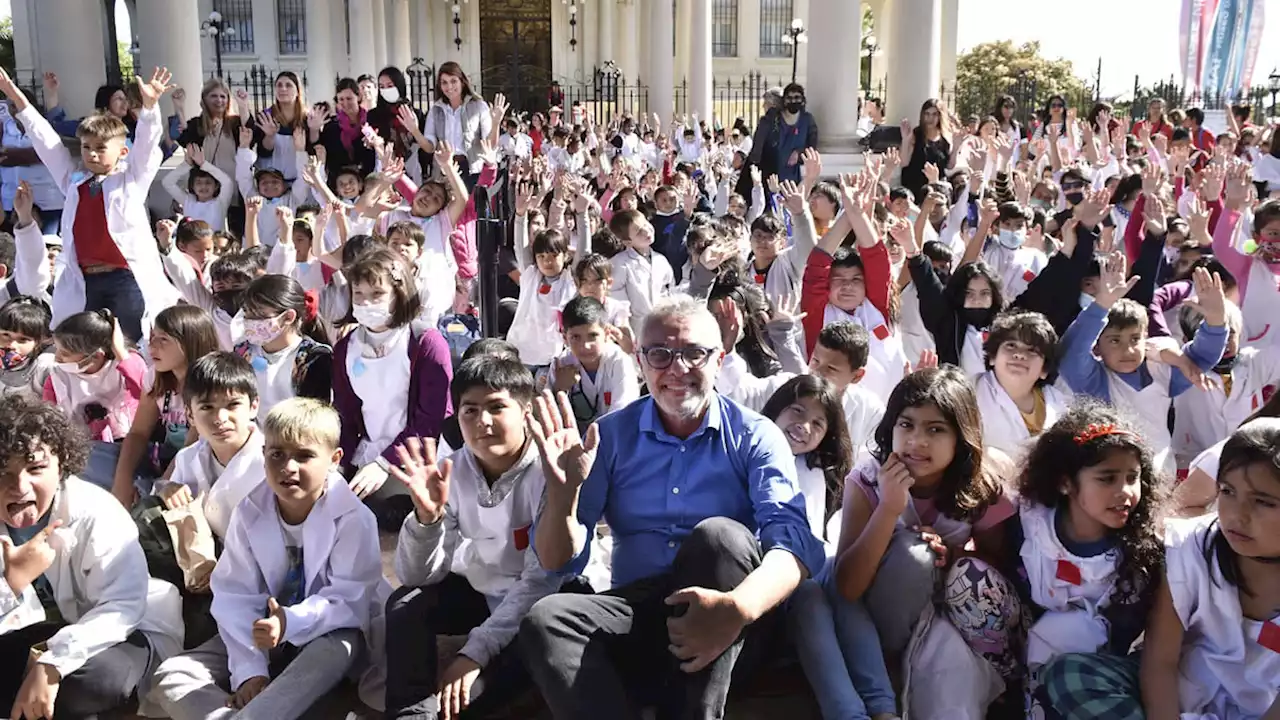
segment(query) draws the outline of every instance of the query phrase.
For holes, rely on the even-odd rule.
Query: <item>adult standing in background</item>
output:
[[[236,164],[235,159],[240,129],[244,121],[231,107],[232,95],[230,89],[220,78],[210,78],[202,88],[200,102],[201,114],[189,121],[178,139],[178,145],[185,148],[193,144],[199,145],[203,151],[206,161],[212,163],[229,177],[235,177]],[[244,225],[244,207],[238,189],[234,189],[235,197],[227,215],[228,230],[236,234],[242,233]]]
[[[804,88],[797,83],[791,83],[784,89],[781,109],[766,141],[766,151],[773,154],[776,165],[776,173],[780,181],[801,182],[802,157],[805,150],[818,145],[818,125],[812,115],[805,110],[806,100]]]
[[[751,198],[752,186],[750,166],[758,167],[764,179],[777,173],[777,167],[773,154],[765,152],[767,140],[779,120],[782,109],[783,90],[779,86],[765,91],[763,98],[765,112],[757,122],[751,141],[751,147],[747,165],[740,174],[735,191],[744,198]]]
[[[489,139],[496,145],[496,137],[491,137],[495,127],[489,105],[473,89],[466,75],[458,63],[450,61],[442,64],[438,71],[436,82],[436,99],[428,111],[424,131],[425,144],[423,150],[427,153],[434,153],[436,144],[446,141],[460,155],[465,155],[465,161],[458,163],[465,177],[471,176],[467,187],[474,187],[474,179],[482,167],[480,157],[482,141]]]
[[[415,143],[420,150],[425,150],[426,139],[422,132],[424,117],[409,101],[406,78],[399,68],[390,66],[383,69],[378,76],[378,96],[376,104],[368,113],[368,123],[375,130],[385,143],[390,143],[397,157],[405,159],[407,172],[413,177],[420,177],[433,166],[430,157],[424,153],[413,156],[412,150]]]
[[[254,124],[255,140],[258,147],[258,169],[272,168],[281,172],[286,182],[291,183],[297,178],[297,155],[292,140],[294,132],[307,132],[308,110],[298,76],[290,71],[282,71],[276,77],[274,84],[274,101],[272,106],[259,113]]]
[[[368,113],[360,104],[361,91],[356,81],[350,78],[342,78],[336,85],[336,107],[334,115],[321,127],[313,123],[309,125],[310,137],[313,144],[317,143],[325,148],[325,167],[329,183],[333,183],[340,169],[352,167],[359,168],[360,176],[364,177],[373,172],[376,165],[376,156],[373,150],[366,146],[362,131],[368,119]]]
[[[900,156],[905,164],[901,172],[901,184],[912,192],[918,203],[922,196],[922,190],[927,183],[924,168],[926,164],[933,164],[944,174],[949,166],[951,151],[951,131],[947,116],[937,99],[930,98],[923,103],[920,112],[918,125],[913,128],[911,122],[905,118],[901,123],[902,141]]]

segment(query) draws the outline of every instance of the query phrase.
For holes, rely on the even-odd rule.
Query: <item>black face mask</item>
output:
[[[805,101],[787,101],[784,106],[786,111],[793,114],[798,114],[804,110],[805,105]]]
[[[1076,205],[1082,202],[1084,198],[1084,194],[1081,192],[1069,192],[1064,194],[1065,199],[1068,204],[1072,206]]]
[[[243,289],[228,289],[219,291],[213,293],[215,305],[230,316],[234,316],[239,310],[243,295]]]
[[[994,315],[994,308],[963,308],[961,311],[961,318],[969,325],[979,329],[987,327],[990,323]]]
[[[1233,370],[1237,357],[1238,356],[1233,354],[1229,357],[1223,357],[1213,369],[1214,372],[1221,374],[1228,374]]]

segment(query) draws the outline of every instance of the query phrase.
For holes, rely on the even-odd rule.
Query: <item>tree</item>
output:
[[[12,17],[7,17],[0,20],[0,67],[2,67],[11,74],[15,72],[16,64],[16,59],[14,47],[13,30]]]
[[[991,113],[996,98],[1003,94],[1012,95],[1019,105],[1016,117],[1025,122],[1035,112],[1041,109],[1052,95],[1063,95],[1070,107],[1075,107],[1083,114],[1094,99],[1092,89],[1076,75],[1071,62],[1064,59],[1049,60],[1041,56],[1039,42],[1030,42],[1016,47],[1010,40],[979,44],[957,58],[957,77],[953,107],[959,117],[963,120],[971,116],[985,117]]]
[[[135,74],[134,63],[134,58],[130,51],[131,47],[130,43],[121,41],[117,43],[120,72],[120,76],[126,83],[134,78]]]

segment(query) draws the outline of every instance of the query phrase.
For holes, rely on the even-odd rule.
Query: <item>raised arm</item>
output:
[[[65,192],[70,178],[76,169],[69,150],[63,143],[61,138],[48,122],[28,101],[25,95],[4,70],[0,68],[0,90],[13,105],[17,119],[21,121],[33,143],[33,147],[60,190]]]

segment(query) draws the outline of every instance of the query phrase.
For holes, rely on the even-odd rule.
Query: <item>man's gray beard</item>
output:
[[[682,420],[699,418],[709,405],[712,393],[708,390],[698,395],[690,395],[674,407],[669,407],[655,396],[655,400],[663,412]]]

